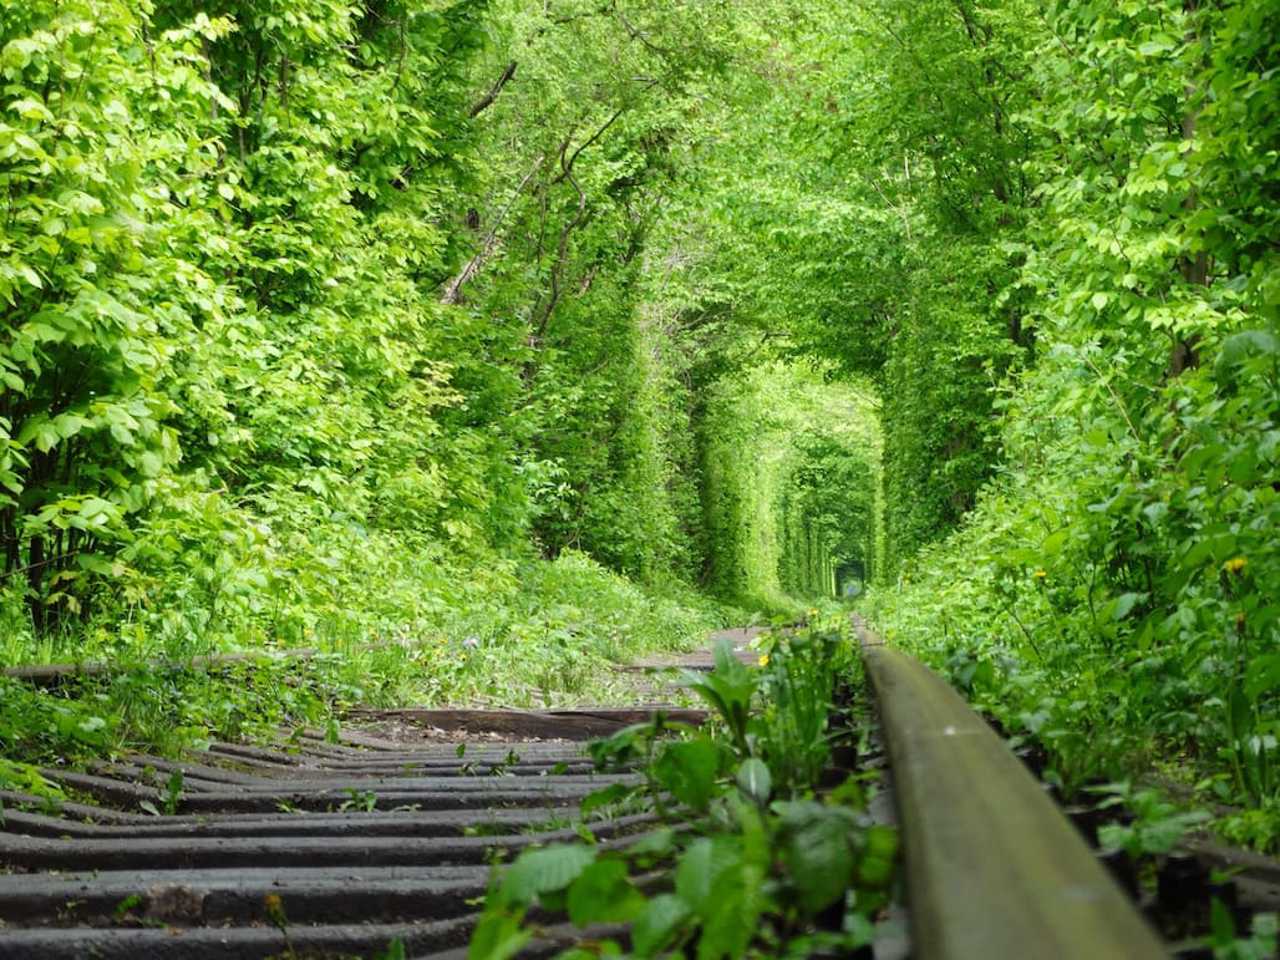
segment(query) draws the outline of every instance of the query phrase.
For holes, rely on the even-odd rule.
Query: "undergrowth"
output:
[[[401,621],[370,622],[364,633],[309,638],[320,651],[305,659],[289,657],[286,646],[258,647],[252,661],[192,669],[183,663],[193,654],[232,650],[194,639],[180,653],[135,631],[99,632],[75,660],[108,659],[114,666],[108,675],[78,677],[48,690],[23,681],[0,678],[0,773],[0,785],[30,786],[29,762],[65,762],[142,747],[168,753],[216,739],[264,738],[300,724],[325,729],[348,707],[461,704],[491,699],[519,707],[624,699],[628,691],[611,666],[652,652],[685,650],[704,643],[707,632],[746,615],[722,608],[687,588],[643,589],[578,553],[566,552],[553,562],[533,562],[504,580],[504,588],[476,594],[472,603],[433,614],[429,597]],[[23,663],[68,658],[67,645],[21,646],[11,635],[7,652]]]
[[[644,781],[636,786],[612,785],[583,800],[583,815],[605,806],[644,799],[668,824],[626,845],[598,846],[586,828],[583,842],[528,849],[494,879],[469,949],[469,960],[508,960],[535,938],[554,938],[548,927],[564,918],[583,932],[576,945],[556,955],[563,960],[615,955],[646,957],[693,955],[709,959],[843,955],[869,945],[894,891],[898,843],[895,829],[873,823],[867,815],[868,776],[851,770],[832,789],[820,790],[820,779],[830,766],[832,742],[851,733],[847,681],[858,670],[843,617],[766,641],[757,666],[740,663],[726,644],[717,649],[715,669],[707,675],[687,674],[684,684],[708,705],[714,721],[702,730],[658,720],[628,728],[590,747],[598,768],[640,766]],[[791,734],[804,732],[800,753]]]

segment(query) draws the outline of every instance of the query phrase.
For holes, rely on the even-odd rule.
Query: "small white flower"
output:
[[[465,638],[462,643],[464,649],[472,650],[477,649],[480,645],[480,641],[478,637],[472,635]]]

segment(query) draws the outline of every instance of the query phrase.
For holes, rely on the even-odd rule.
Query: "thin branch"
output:
[[[562,292],[562,274],[568,258],[568,246],[572,233],[585,222],[587,211],[587,196],[571,172],[571,167],[565,170],[568,180],[578,194],[578,207],[573,219],[567,222],[561,230],[557,249],[556,260],[552,267],[550,295],[530,341],[532,346],[538,346],[544,337],[552,315],[561,298]],[[562,166],[564,162],[562,153]]]
[[[506,85],[515,75],[518,65],[515,60],[508,64],[499,78],[489,92],[478,101],[470,108],[469,117],[473,119],[478,116],[494,103]]]
[[[551,181],[552,185],[558,184],[567,179],[572,179],[572,172],[574,164],[583,151],[601,138],[629,107],[625,104],[611,116],[609,120],[588,139],[576,149],[566,162],[564,149],[561,150],[561,172]]]
[[[632,25],[627,19],[621,10],[615,7],[615,14],[631,38],[638,41],[651,52],[661,57],[669,56],[670,51],[651,42],[644,33]]]
[[[502,224],[529,182],[545,162],[545,155],[540,155],[533,166],[523,179],[504,208],[495,220],[479,249],[463,269],[447,286],[441,297],[441,302],[447,305],[455,305],[461,302],[461,290],[475,275],[492,254],[497,245],[497,236]]]
[[[1083,359],[1098,378],[1111,397],[1135,441],[1141,445],[1142,439],[1131,418],[1126,406],[1107,378],[1088,355],[1084,352]]]

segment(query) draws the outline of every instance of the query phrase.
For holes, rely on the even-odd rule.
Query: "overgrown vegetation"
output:
[[[751,609],[764,609],[797,618],[803,615],[803,599],[834,596],[839,582],[854,576],[865,578],[876,572],[883,547],[876,496],[879,485],[880,440],[871,397],[863,387],[824,383],[814,374],[774,364],[719,386],[709,401],[704,458],[706,532],[714,545],[707,580],[713,592]]]
[[[657,957],[688,950],[709,960],[745,956],[804,957],[819,952],[856,950],[872,942],[875,920],[892,898],[898,837],[892,828],[874,824],[865,812],[868,777],[851,771],[841,784],[819,796],[814,791],[830,762],[832,740],[854,737],[845,685],[855,668],[846,629],[827,627],[773,638],[757,669],[737,661],[727,644],[717,649],[715,670],[704,676],[690,675],[684,682],[709,705],[716,723],[702,732],[657,722],[629,728],[591,746],[598,766],[642,761],[647,783],[635,788],[612,786],[584,800],[584,811],[627,801],[630,794],[641,795],[671,823],[629,843],[604,847],[582,843],[535,848],[520,854],[491,891],[468,953],[475,960],[505,960],[536,936],[556,938],[552,927],[565,916],[589,941],[558,954],[565,959],[622,954],[617,926],[626,926],[630,957]]]
[[[1266,846],[1280,836],[1277,497],[1280,12],[1265,0],[1220,3],[993,0],[766,0],[691,4],[660,0],[312,0],[192,5],[181,0],[35,0],[0,10],[0,304],[0,642],[5,660],[184,658],[213,651],[313,646],[345,655],[369,644],[396,643],[376,682],[385,698],[562,697],[599,687],[604,661],[693,642],[706,627],[756,613],[796,616],[809,601],[873,581],[869,610],[889,637],[939,665],[1011,732],[1043,741],[1064,786],[1160,769],[1244,809],[1227,832]],[[111,692],[67,707],[125,737],[148,736]],[[318,665],[311,678],[324,709],[344,700]],[[33,694],[41,731],[55,711]]]
[[[108,661],[113,672],[43,693],[8,684],[0,735],[7,757],[46,760],[145,742],[167,746],[327,719],[350,703],[500,701],[519,705],[617,697],[608,662],[700,643],[709,629],[759,613],[795,612],[804,597],[831,593],[835,566],[869,549],[865,478],[875,470],[874,425],[846,415],[870,409],[864,387],[825,391],[816,375],[774,364],[774,379],[752,372],[772,352],[718,295],[695,237],[705,103],[735,90],[731,64],[754,62],[767,44],[731,11],[716,6],[554,9],[517,2],[223,4],[58,0],[0,11],[0,173],[7,197],[0,246],[0,549],[0,663]],[[182,662],[218,652],[301,649],[321,656],[223,671],[184,673]],[[840,474],[856,508],[815,486],[816,471]],[[722,470],[725,451],[747,470]]]
[[[150,744],[161,750],[199,749],[213,739],[277,739],[281,728],[337,730],[342,712],[348,707],[500,701],[513,706],[540,707],[569,703],[623,701],[637,694],[610,669],[631,651],[680,649],[702,641],[724,613],[712,603],[688,593],[663,596],[645,592],[579,554],[567,552],[554,561],[536,565],[522,588],[491,595],[484,606],[472,604],[439,623],[420,621],[409,631],[296,659],[288,651],[268,652],[247,661],[190,669],[181,658],[164,667],[149,660],[124,659],[111,645],[90,649],[92,655],[114,656],[113,671],[69,679],[43,690],[24,680],[0,678],[0,741],[9,760],[0,765],[0,785],[43,794],[31,764],[61,763],[121,752],[131,745]]]
[[[863,300],[884,398],[886,504],[892,572],[880,585],[872,609],[890,639],[929,656],[1011,731],[1037,737],[1052,749],[1055,773],[1069,786],[1151,770],[1197,782],[1216,799],[1274,811],[1278,614],[1276,417],[1280,407],[1275,188],[1278,158],[1277,12],[1273,4],[969,3],[869,4],[855,59],[867,72],[842,74],[846,83],[879,95],[853,98],[836,141],[854,130],[882,132],[855,159],[870,195],[864,220],[915,274],[894,301]],[[864,361],[851,337],[851,365]]]

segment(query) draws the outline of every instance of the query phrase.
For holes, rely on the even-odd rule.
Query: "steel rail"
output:
[[[952,687],[918,661],[877,641],[860,626],[863,660],[875,692],[890,759],[897,810],[903,838],[908,906],[915,960],[1149,960],[1168,957],[1168,951],[1063,814],[1010,749]]]

